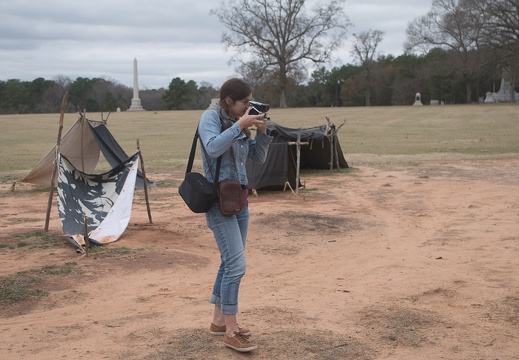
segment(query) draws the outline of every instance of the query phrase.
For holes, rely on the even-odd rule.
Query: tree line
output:
[[[22,81],[15,79],[0,82],[0,114],[45,113],[53,113],[60,112],[62,100],[66,92],[68,93],[65,112],[83,111],[92,112],[106,112],[125,111],[130,107],[133,94],[133,89],[116,81],[102,78],[87,78],[79,77],[73,80],[63,76],[59,76],[52,80],[38,78],[32,81]],[[217,90],[208,84],[203,83],[199,86],[192,80],[186,82],[179,78],[173,78],[168,89],[163,88],[139,91],[139,97],[145,110],[176,110],[199,109],[207,108],[212,98],[217,95]]]
[[[305,11],[305,0],[222,0],[221,7],[212,11],[227,29],[222,38],[224,45],[235,49],[247,58],[235,57],[237,64],[236,71],[253,86],[255,99],[269,104],[273,107],[372,106],[409,105],[413,102],[418,91],[424,104],[434,99],[447,104],[480,102],[488,91],[497,91],[503,76],[510,82],[511,101],[515,101],[516,79],[519,74],[519,0],[433,0],[430,11],[409,22],[406,33],[405,52],[398,57],[380,54],[377,49],[383,40],[384,32],[375,29],[353,34],[352,63],[328,69],[324,65],[330,60],[332,52],[339,47],[350,24],[343,11],[344,0],[320,1],[310,14]],[[130,107],[133,90],[113,80],[100,78],[78,78],[74,81],[62,76],[52,80],[41,78],[28,82],[14,80],[0,81],[0,113],[28,113],[59,112],[64,92],[69,92],[67,111],[86,110],[90,112],[126,110]],[[208,83],[176,78],[171,80],[168,89],[140,90],[141,105],[147,110],[169,110],[206,109],[219,90]],[[309,63],[316,65],[311,74]]]
[[[348,64],[330,69],[323,67],[314,70],[306,83],[299,83],[293,78],[288,83],[286,100],[291,107],[372,106],[411,105],[417,92],[421,94],[422,102],[427,105],[430,100],[442,101],[446,104],[458,104],[481,101],[487,91],[498,91],[501,79],[501,72],[497,62],[489,61],[486,67],[481,67],[479,72],[467,88],[464,75],[455,70],[456,54],[454,50],[443,50],[435,47],[425,55],[410,54],[398,56],[380,56],[372,63],[369,80],[365,75],[365,69],[359,65]],[[130,107],[133,94],[133,89],[114,81],[101,78],[84,78],[80,77],[73,81],[63,76],[53,80],[38,78],[32,81],[9,80],[0,82],[0,114],[29,113],[59,113],[64,93],[68,91],[67,113],[82,110],[89,112],[115,112],[118,108],[123,112]],[[171,80],[168,88],[140,90],[139,95],[143,108],[150,111],[175,110],[206,109],[214,98],[218,96],[218,89],[207,83],[198,84],[192,80],[186,81],[177,77]],[[255,99],[269,104],[273,107],[279,107],[279,90],[270,79],[275,75],[264,72],[262,76],[257,78],[244,76],[253,86]],[[366,98],[366,88],[370,88],[368,105]],[[471,98],[466,98],[469,91]]]

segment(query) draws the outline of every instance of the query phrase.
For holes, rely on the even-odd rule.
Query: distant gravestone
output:
[[[413,105],[417,105],[419,106],[423,105],[421,101],[421,97],[420,93],[416,93],[415,97],[415,101]]]
[[[430,100],[430,104],[431,106],[440,105],[440,104],[439,100]]]

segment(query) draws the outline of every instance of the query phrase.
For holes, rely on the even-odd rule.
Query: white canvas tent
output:
[[[117,142],[108,129],[105,122],[88,120],[83,114],[78,119],[66,133],[61,137],[60,151],[76,169],[85,173],[90,174],[94,172],[102,152],[110,165],[114,167],[124,161],[129,157]],[[54,146],[26,176],[20,181],[41,185],[50,185],[56,157],[57,146]],[[142,189],[144,188],[142,173],[138,172],[135,188]],[[152,187],[155,185],[147,178],[147,186]],[[57,187],[57,177],[54,184]]]
[[[58,143],[43,158],[30,173],[20,181],[50,186],[50,191],[45,231],[47,231],[54,187],[58,188],[58,210],[64,233],[72,243],[81,248],[88,244],[100,245],[115,241],[122,235],[130,220],[134,188],[145,189],[145,194],[149,220],[152,223],[147,193],[147,185],[156,186],[148,180],[144,181],[144,177],[139,169],[140,150],[131,157],[127,155],[108,130],[105,122],[87,120],[83,113],[63,137],[58,136]],[[102,174],[93,174],[102,152],[112,169]],[[91,241],[85,242],[85,234]],[[60,123],[60,135],[62,127],[62,117]]]

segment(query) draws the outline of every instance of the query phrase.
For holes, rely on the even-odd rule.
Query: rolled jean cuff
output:
[[[221,297],[218,296],[214,294],[212,294],[210,299],[210,303],[221,308],[221,313],[227,315],[233,315],[238,313],[238,305],[222,305],[221,302]]]
[[[233,315],[238,313],[238,305],[227,305],[223,304],[219,307],[221,307],[221,313],[225,315]]]
[[[221,307],[221,297],[214,294],[212,294],[210,299],[210,303],[215,305],[216,306]]]

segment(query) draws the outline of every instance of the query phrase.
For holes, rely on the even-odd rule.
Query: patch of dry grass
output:
[[[46,266],[41,268],[20,272],[6,276],[0,277],[0,305],[9,305],[17,302],[21,302],[33,298],[37,298],[46,294],[46,291],[35,287],[35,284],[41,282],[45,277],[54,276],[68,275],[76,271],[76,262],[70,262],[60,266]]]
[[[370,307],[361,312],[362,320],[359,322],[364,325],[366,332],[370,334],[370,338],[374,340],[378,339],[384,343],[406,347],[419,347],[429,344],[433,335],[439,331],[437,328],[443,321],[438,315],[424,310],[417,310],[398,307],[380,308]]]
[[[348,161],[349,154],[358,154],[379,156],[453,153],[473,155],[493,155],[519,152],[519,106],[511,104],[481,104],[475,105],[384,107],[369,107],[273,109],[268,113],[273,121],[288,127],[306,127],[324,124],[327,117],[338,126],[345,122],[339,132],[340,143]],[[136,151],[136,139],[139,138],[147,171],[151,173],[178,171],[184,168],[194,132],[202,111],[148,111],[144,112],[123,112],[110,114],[108,118],[109,129],[129,155]],[[1,115],[0,120],[3,130],[0,134],[0,151],[2,155],[0,166],[0,176],[10,178],[22,177],[56,144],[60,114],[41,114],[36,115]],[[77,114],[65,114],[64,134],[77,119]],[[86,114],[90,120],[101,120],[101,113]],[[100,161],[99,170],[109,169],[106,162]]]
[[[207,331],[187,329],[171,337],[159,344],[154,344],[149,347],[153,350],[144,360],[165,359],[238,359],[270,359],[287,360],[298,359],[302,360],[313,359],[325,360],[346,359],[353,359],[364,360],[375,359],[375,351],[355,338],[349,337],[340,337],[330,333],[324,333],[318,334],[287,330],[275,330],[265,334],[257,342],[261,350],[245,354],[241,354],[224,347],[222,337],[209,336]],[[129,352],[119,359],[136,359]]]

